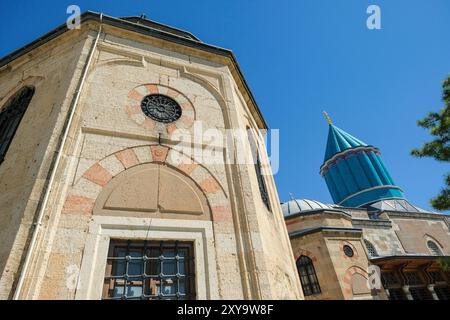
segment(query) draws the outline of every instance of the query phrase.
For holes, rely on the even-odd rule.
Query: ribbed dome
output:
[[[404,199],[403,190],[396,185],[382,161],[379,150],[376,147],[368,145],[333,125],[330,125],[326,151],[325,156],[325,160],[320,169],[320,173],[324,178],[326,182],[334,203],[344,207],[358,207],[381,200],[395,198],[400,199]]]
[[[333,125],[330,125],[329,130],[327,143],[324,161],[325,162],[331,158],[335,155],[345,150],[361,146],[367,146],[367,144],[351,135],[343,130]]]
[[[329,209],[333,209],[333,207],[314,200],[302,199],[294,199],[282,204],[282,207],[283,215],[286,216],[292,215],[298,213],[305,211],[318,210]]]

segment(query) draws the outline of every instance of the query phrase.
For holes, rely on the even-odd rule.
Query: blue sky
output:
[[[449,169],[448,163],[439,163],[432,159],[418,159],[410,156],[410,150],[430,139],[429,133],[415,125],[428,111],[441,109],[441,83],[450,72],[450,0],[348,0],[344,1],[326,0],[237,0],[220,1],[202,0],[90,1],[0,1],[0,40],[0,57],[5,55],[44,34],[65,21],[67,17],[66,9],[69,4],[78,4],[83,11],[90,10],[120,17],[145,13],[150,19],[192,32],[205,42],[232,49],[236,55],[247,80],[270,127],[280,129],[280,171],[275,177],[281,200],[288,200],[290,191],[297,197],[332,202],[325,183],[318,173],[324,155],[328,126],[322,114],[323,109],[329,112],[334,124],[369,144],[380,147],[384,161],[397,184],[402,187],[411,202],[426,209],[430,209],[428,200],[436,194],[443,184],[443,176]],[[366,9],[370,3],[379,5],[382,13],[382,30],[371,31],[366,28]]]

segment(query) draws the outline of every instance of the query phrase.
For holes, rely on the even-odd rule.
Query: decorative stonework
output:
[[[139,161],[134,151],[130,149],[126,149],[117,153],[116,154],[117,159],[121,162],[123,166],[127,169],[136,165],[139,164]]]
[[[168,148],[163,146],[156,145],[150,147],[152,156],[154,162],[165,162],[168,152]]]
[[[99,164],[95,164],[89,168],[84,174],[83,177],[96,184],[102,187],[104,187],[109,181],[112,177],[112,174],[106,170]]]
[[[226,194],[224,189],[216,178],[204,167],[191,159],[181,155],[175,150],[163,145],[147,145],[121,150],[112,154],[97,162],[89,168],[71,189],[66,199],[63,209],[64,213],[69,214],[92,215],[94,205],[99,195],[109,181],[124,171],[139,165],[150,163],[161,163],[170,166],[191,178],[204,193],[212,212],[213,221],[229,222],[232,223],[232,211]]]
[[[358,266],[353,266],[349,268],[348,268],[345,273],[342,284],[343,284],[343,292],[346,299],[350,299],[353,297],[352,282],[352,277],[355,273],[359,274],[367,280],[368,280],[368,275],[367,271],[362,268]]]
[[[315,263],[317,262],[317,258],[316,257],[313,253],[308,250],[300,249],[296,249],[294,253],[295,261],[296,261],[302,256],[306,256],[311,259],[313,263]]]
[[[357,260],[359,256],[359,254],[355,246],[351,243],[347,241],[341,241],[339,246],[340,248],[340,255],[344,258],[350,260]],[[350,258],[348,255],[347,256],[344,250],[344,246],[348,246],[353,250],[353,254]]]
[[[172,88],[158,84],[144,84],[146,85],[141,85],[131,90],[128,94],[127,103],[125,107],[125,110],[129,117],[140,126],[148,130],[153,130],[156,128],[164,128],[166,133],[171,136],[176,129],[189,129],[193,124],[196,117],[194,107],[187,97],[178,91]],[[142,100],[147,96],[153,94],[164,95],[174,100],[182,109],[181,116],[176,121],[168,123],[162,123],[154,120],[143,113],[141,106]]]
[[[150,118],[156,121],[168,124],[174,122],[180,118],[182,113],[181,108],[175,100],[167,96],[158,94],[153,94],[145,96],[141,102],[141,108],[144,114]]]
[[[73,195],[69,195],[67,198],[63,208],[63,212],[71,214],[85,214],[90,215],[92,212],[94,205],[95,200],[85,197]]]

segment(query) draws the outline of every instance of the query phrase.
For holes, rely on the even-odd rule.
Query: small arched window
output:
[[[0,165],[4,159],[12,140],[26,110],[30,102],[35,91],[33,87],[24,87],[11,98],[7,103],[4,108],[0,108]]]
[[[433,241],[432,240],[428,240],[427,242],[427,246],[430,251],[432,255],[438,256],[442,256],[443,254],[439,246]]]
[[[312,260],[308,257],[302,255],[297,261],[297,269],[299,274],[304,295],[307,296],[315,294],[320,294],[321,292],[320,286],[317,278],[314,266]]]
[[[270,210],[270,204],[269,197],[264,177],[262,173],[262,170],[261,163],[257,146],[255,140],[253,136],[254,133],[249,129],[247,129],[248,138],[250,145],[252,157],[254,165],[260,191],[261,197],[265,205],[270,212],[271,208]]]
[[[368,252],[370,258],[373,257],[377,257],[379,256],[373,244],[367,240],[365,239],[364,238],[364,242]]]

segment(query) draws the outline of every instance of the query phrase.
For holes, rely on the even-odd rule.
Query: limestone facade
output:
[[[110,291],[107,276],[111,272],[110,257],[115,242],[188,243],[192,251],[194,298],[199,299],[387,299],[445,298],[450,282],[449,272],[443,269],[440,258],[450,257],[449,216],[417,210],[413,212],[382,210],[375,215],[367,209],[325,205],[284,216],[272,175],[263,175],[266,201],[262,194],[261,176],[253,163],[235,161],[243,155],[236,147],[248,138],[235,137],[223,145],[201,134],[214,129],[226,136],[229,130],[265,129],[266,125],[231,51],[204,44],[188,33],[148,21],[120,19],[89,13],[83,15],[81,28],[77,30],[56,29],[48,36],[0,61],[0,112],[23,87],[34,87],[34,94],[0,166],[0,299],[102,299]],[[157,122],[142,112],[141,103],[146,96],[157,94],[171,98],[181,109],[181,116],[171,123]],[[302,257],[313,267],[318,286],[311,293],[305,294],[299,264]],[[262,166],[267,169],[269,162],[262,135],[257,133],[255,140]],[[211,146],[221,151],[215,161],[204,161]],[[195,139],[179,142],[180,130]],[[372,266],[379,267],[381,277],[373,278]],[[430,249],[430,241],[437,247],[438,253]],[[380,281],[379,286],[370,286],[371,281]]]
[[[4,65],[0,74],[0,102],[2,107],[18,89],[26,85],[35,87],[35,93],[0,168],[0,240],[3,244],[0,253],[0,298],[39,299],[101,299],[109,244],[113,239],[169,241],[175,240],[192,242],[195,253],[195,290],[197,299],[302,299],[302,292],[272,175],[264,176],[270,203],[269,209],[262,201],[254,164],[205,163],[180,153],[180,145],[174,136],[179,128],[193,135],[198,122],[206,129],[215,129],[224,133],[228,129],[264,129],[265,123],[230,52],[165,33],[110,17],[101,19],[96,13],[83,16],[81,29],[66,31]],[[166,124],[155,121],[143,114],[140,108],[141,99],[150,94],[165,95],[176,101],[182,110],[182,116],[175,122]],[[208,146],[204,140],[181,144],[193,153],[202,151]],[[262,164],[267,164],[268,160],[262,136],[256,136]],[[225,145],[222,157],[233,159],[235,155],[232,147]]]
[[[321,204],[321,207],[286,215],[286,223],[291,240],[295,260],[298,261],[303,256],[310,258],[321,290],[304,296],[306,300],[343,299],[347,300],[362,299],[367,300],[406,299],[410,300],[421,299],[449,299],[450,287],[450,272],[445,266],[448,261],[450,240],[449,221],[446,215],[422,211],[418,212],[385,211],[378,213],[376,218],[363,208],[348,208]],[[428,245],[430,240],[437,245],[439,252],[433,252]],[[348,256],[345,252],[345,246],[349,246],[352,250],[353,256]],[[411,274],[417,275],[417,280],[412,280]],[[305,200],[291,200],[295,203]],[[376,275],[374,266],[379,268]]]

